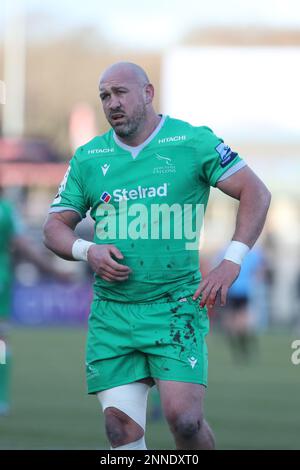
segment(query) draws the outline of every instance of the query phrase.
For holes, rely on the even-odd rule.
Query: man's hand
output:
[[[120,264],[113,259],[112,255],[119,260],[125,258],[115,245],[97,245],[95,244],[90,246],[88,250],[87,259],[89,264],[93,271],[103,279],[109,282],[118,281],[123,281],[127,280],[129,275],[132,271],[128,266]]]
[[[202,308],[206,305],[210,308],[214,306],[216,299],[217,294],[220,290],[221,298],[221,306],[224,306],[226,304],[227,294],[229,288],[237,278],[240,272],[240,265],[224,259],[221,263],[206,276],[202,279],[192,299],[197,299],[202,292],[202,298],[200,304]]]

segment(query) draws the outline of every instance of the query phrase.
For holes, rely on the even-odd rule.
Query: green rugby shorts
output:
[[[205,338],[209,330],[209,322],[206,308],[200,308],[199,300],[193,300],[191,295],[183,297],[177,295],[175,300],[167,301],[163,299],[154,303],[122,303],[95,298],[91,305],[86,350],[86,372],[88,393],[92,394],[107,389],[133,382],[143,378],[150,377],[159,379],[195,383],[207,385],[208,356]]]

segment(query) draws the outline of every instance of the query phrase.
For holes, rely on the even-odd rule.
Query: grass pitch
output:
[[[12,392],[12,411],[10,416],[0,418],[0,449],[109,449],[104,432],[103,421],[97,399],[86,395],[84,372],[85,331],[81,329],[51,328],[46,329],[16,328],[11,333],[13,356]],[[296,366],[291,363],[291,341],[298,338],[285,334],[269,334],[261,337],[258,357],[248,365],[238,365],[233,362],[223,337],[213,333],[208,339],[210,368],[209,369],[209,385],[205,405],[205,414],[216,435],[217,449],[300,449],[300,365]],[[149,421],[147,426],[146,441],[149,449],[173,449],[174,445],[168,428],[164,421]],[[149,408],[154,399],[151,394]]]

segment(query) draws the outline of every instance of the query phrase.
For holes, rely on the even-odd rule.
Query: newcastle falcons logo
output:
[[[168,165],[172,165],[172,160],[170,158],[162,156],[156,153],[156,158],[159,160],[163,161]]]

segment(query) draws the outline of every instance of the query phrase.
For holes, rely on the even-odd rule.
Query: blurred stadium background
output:
[[[108,129],[98,99],[97,85],[100,72],[114,61],[125,60],[136,62],[146,69],[156,89],[155,105],[157,110],[211,128],[244,157],[271,190],[273,198],[266,226],[258,244],[264,259],[263,267],[252,288],[251,302],[259,343],[255,356],[246,364],[233,362],[222,332],[218,308],[211,312],[212,326],[208,341],[210,356],[210,380],[206,403],[206,414],[216,433],[218,448],[300,449],[300,367],[291,363],[291,342],[300,338],[300,158],[299,90],[300,74],[300,9],[297,1],[264,0],[256,1],[153,1],[148,5],[131,0],[125,3],[115,0],[108,6],[92,0],[80,4],[67,1],[2,0],[0,14],[0,107],[0,180],[6,197],[13,201],[25,225],[27,234],[53,264],[69,277],[65,283],[50,279],[25,260],[14,259],[15,278],[11,334],[13,357],[12,408],[10,416],[0,418],[0,449],[108,449],[104,434],[102,418],[95,399],[85,395],[84,368],[84,346],[92,278],[84,263],[63,262],[43,248],[41,230],[49,205],[64,174],[74,148]],[[213,189],[206,217],[201,261],[203,272],[208,270],[218,253],[231,238],[237,204]],[[172,448],[173,444],[158,410],[157,396],[152,392],[149,408],[148,447],[157,449]],[[77,228],[82,237],[91,238],[91,223],[87,219]]]

